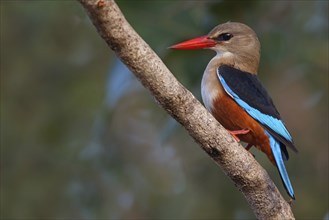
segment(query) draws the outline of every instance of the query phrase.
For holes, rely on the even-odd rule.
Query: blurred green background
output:
[[[1,219],[209,219],[248,219],[255,218],[243,196],[208,156],[200,149],[183,128],[167,115],[135,78],[116,58],[98,34],[80,4],[75,1],[2,1],[1,6],[1,209]],[[262,45],[262,53],[259,77],[272,96],[294,138],[299,154],[290,153],[292,158],[286,163],[295,191],[297,199],[292,208],[297,219],[329,219],[328,195],[328,1],[118,1],[119,6],[132,26],[158,54],[179,80],[200,99],[200,83],[203,72],[208,62],[215,54],[211,51],[173,51],[166,49],[170,45],[205,34],[218,24],[229,21],[237,21],[249,24],[257,33]],[[277,172],[264,155],[253,150],[257,160],[265,167],[284,196],[288,199]]]

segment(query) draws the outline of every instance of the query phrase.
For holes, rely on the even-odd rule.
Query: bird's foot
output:
[[[243,130],[237,130],[233,131],[229,130],[228,131],[233,137],[237,142],[240,142],[240,139],[235,135],[246,134],[251,130],[245,129],[241,129]]]

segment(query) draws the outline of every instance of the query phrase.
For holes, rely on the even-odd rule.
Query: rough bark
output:
[[[243,193],[258,219],[294,219],[290,206],[282,196],[266,172],[246,150],[231,137],[228,133],[190,92],[179,83],[173,75],[149,46],[134,30],[126,20],[116,3],[112,0],[77,0],[82,4],[101,36],[115,53],[122,60],[141,82],[151,93],[162,107],[183,126],[200,146],[221,168],[224,172],[233,182],[239,191]]]

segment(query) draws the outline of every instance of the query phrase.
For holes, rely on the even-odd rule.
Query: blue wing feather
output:
[[[265,131],[268,136],[270,141],[270,145],[276,162],[278,170],[280,174],[282,181],[284,184],[285,188],[290,196],[291,198],[295,199],[294,192],[293,188],[291,183],[287,172],[283,161],[281,149],[280,144],[279,142],[275,140],[275,138],[266,131]]]
[[[262,124],[263,124],[269,127],[274,131],[283,137],[287,140],[292,141],[292,138],[290,134],[286,128],[281,120],[273,117],[269,115],[267,115],[252,107],[244,101],[236,94],[229,87],[224,79],[221,75],[218,75],[219,79],[226,92],[251,116]]]

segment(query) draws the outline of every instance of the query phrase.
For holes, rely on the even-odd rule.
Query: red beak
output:
[[[197,49],[210,48],[216,45],[216,41],[213,40],[208,38],[207,36],[200,36],[202,37],[195,38],[178,44],[174,45],[168,48],[175,49],[183,49],[181,50],[190,49]]]

